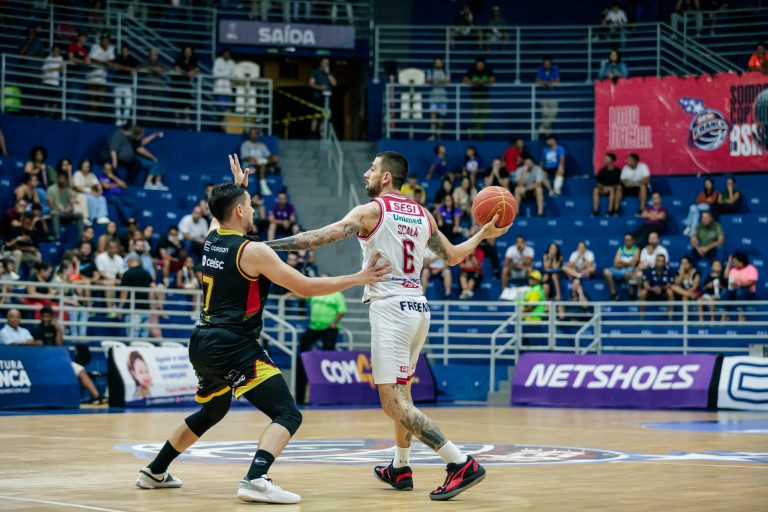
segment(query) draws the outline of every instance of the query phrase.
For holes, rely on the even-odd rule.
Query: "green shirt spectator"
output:
[[[310,322],[309,329],[318,331],[333,328],[337,328],[342,315],[346,312],[346,304],[344,296],[340,291],[331,295],[307,298],[307,302],[310,302]]]
[[[532,302],[539,302],[543,304],[539,305],[527,305],[523,308],[526,314],[523,317],[524,321],[541,321],[546,313],[546,307],[544,303],[546,299],[543,288],[541,284],[542,276],[539,270],[534,270],[529,273],[529,280],[530,290],[523,296],[523,301],[527,303]]]
[[[691,238],[691,245],[694,250],[696,255],[709,258],[717,256],[717,248],[721,246],[724,242],[724,233],[721,225],[714,220],[710,211],[704,211],[701,215],[701,221],[697,226]]]

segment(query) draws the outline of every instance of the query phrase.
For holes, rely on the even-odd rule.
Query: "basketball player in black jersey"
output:
[[[229,156],[235,182],[218,185],[209,193],[208,204],[215,219],[204,245],[202,262],[203,310],[190,338],[189,356],[199,381],[199,388],[195,398],[203,407],[190,416],[176,429],[152,462],[141,470],[135,483],[138,487],[148,489],[181,487],[182,481],[167,472],[168,465],[228,413],[233,393],[236,398],[243,397],[271,418],[272,422],[261,434],[253,461],[237,492],[241,501],[273,503],[299,503],[300,497],[277,486],[267,477],[268,470],[300,426],[302,417],[280,371],[261,347],[258,341],[263,324],[262,315],[271,281],[304,297],[326,295],[356,286],[383,281],[381,277],[392,270],[387,261],[376,261],[357,274],[338,277],[307,278],[283,262],[272,249],[244,235],[253,230],[253,210],[247,188],[249,169],[242,171],[236,157]]]

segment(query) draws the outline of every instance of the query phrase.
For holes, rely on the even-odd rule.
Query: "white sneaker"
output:
[[[89,227],[92,226],[93,223],[91,219],[89,218],[85,218],[84,217],[83,222],[84,225]]]
[[[261,194],[264,196],[271,196],[272,192],[269,187],[266,180],[261,180],[259,181]]]
[[[297,494],[286,491],[274,484],[270,478],[265,476],[252,480],[242,479],[237,492],[237,496],[241,501],[250,502],[256,502],[282,504],[295,504],[301,502],[301,497]]]
[[[137,487],[144,489],[171,488],[178,488],[182,486],[183,481],[166,472],[162,474],[153,474],[149,468],[150,467],[143,467],[140,471],[135,483]]]
[[[104,216],[100,217],[96,220],[96,223],[101,225],[110,223],[110,219],[108,217]]]

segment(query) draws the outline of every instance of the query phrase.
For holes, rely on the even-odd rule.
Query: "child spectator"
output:
[[[703,189],[698,195],[694,203],[689,207],[689,214],[684,223],[686,227],[683,234],[689,236],[694,233],[699,222],[702,212],[706,211],[710,211],[715,208],[719,198],[719,194],[714,188],[714,181],[710,178],[705,178],[703,185]]]
[[[601,195],[608,195],[608,207],[607,216],[618,216],[618,212],[620,207],[621,191],[621,171],[615,166],[616,156],[614,153],[606,153],[604,160],[604,165],[598,172],[596,176],[596,185],[593,191],[592,204],[593,202],[592,217],[597,217],[600,213],[599,203]]]

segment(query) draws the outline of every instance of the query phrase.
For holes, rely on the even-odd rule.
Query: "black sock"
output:
[[[259,449],[256,453],[246,476],[247,480],[251,480],[259,478],[267,474],[275,458],[272,454],[264,450]]]
[[[161,474],[165,472],[172,461],[181,454],[167,441],[166,442],[156,457],[148,466],[150,470],[153,474]]]

